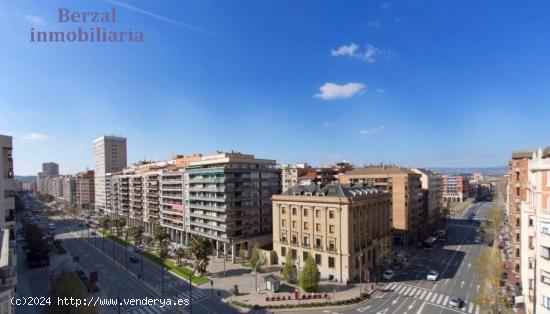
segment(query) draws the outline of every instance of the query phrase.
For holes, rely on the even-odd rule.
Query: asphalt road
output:
[[[99,283],[103,297],[116,298],[120,287],[122,298],[167,298],[177,302],[177,299],[189,299],[189,286],[186,282],[167,272],[163,272],[161,267],[145,258],[142,265],[140,255],[133,252],[132,248],[126,248],[111,240],[91,235],[87,229],[79,229],[76,221],[59,221],[57,239],[63,239],[64,247],[74,256],[79,256],[80,261],[78,266],[88,271],[98,271]],[[212,291],[209,284],[205,284],[204,287],[193,287],[192,296],[192,312],[197,313],[236,313],[235,309],[221,302],[217,296],[217,291]],[[123,313],[144,313],[142,314],[189,312],[189,307],[163,307],[150,305],[152,306],[127,306],[123,308]],[[115,313],[115,307],[107,306],[101,309],[101,313]],[[129,261],[130,255],[139,259],[137,263]],[[143,266],[143,277],[141,281],[137,278],[141,272]],[[163,292],[163,273],[164,275],[164,295]]]
[[[313,311],[301,311],[301,313],[324,313],[328,314],[345,313],[408,314],[466,313],[473,314],[481,313],[481,309],[471,302],[478,288],[475,279],[475,264],[485,244],[474,244],[477,228],[481,225],[479,220],[485,219],[492,203],[477,203],[472,205],[462,219],[450,219],[447,226],[448,238],[446,242],[439,242],[437,247],[432,251],[421,249],[412,249],[407,258],[407,266],[381,289],[375,293],[371,299],[357,305],[346,308],[338,308]],[[460,308],[456,308],[449,305],[449,299],[453,296],[459,297],[465,301],[464,306]],[[426,273],[431,270],[439,271],[440,277],[436,282],[426,280]],[[469,217],[471,212],[478,215],[470,221]]]

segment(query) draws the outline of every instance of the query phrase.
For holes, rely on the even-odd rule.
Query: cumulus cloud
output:
[[[24,16],[25,20],[26,20],[35,26],[37,26],[44,25],[45,23],[44,18],[42,17],[28,14]]]
[[[359,48],[359,46],[355,43],[353,42],[347,45],[343,45],[335,49],[331,49],[331,55],[334,56],[355,56]]]
[[[366,86],[364,84],[355,82],[351,82],[341,85],[333,83],[328,82],[324,84],[319,88],[320,92],[314,95],[314,97],[319,98],[326,100],[342,99],[351,97],[365,90]]]
[[[387,51],[382,50],[369,43],[365,47],[365,51],[360,51],[358,43],[351,42],[353,43],[343,45],[335,49],[331,49],[331,55],[337,57],[342,56],[346,56],[360,59],[369,63],[375,63],[378,57],[382,56],[387,54]]]
[[[360,130],[359,133],[362,135],[372,135],[380,132],[384,130],[385,128],[386,127],[382,125],[380,126],[375,128],[367,129]]]
[[[43,134],[33,132],[22,136],[22,140],[25,142],[30,143],[49,140],[48,139],[48,136]]]

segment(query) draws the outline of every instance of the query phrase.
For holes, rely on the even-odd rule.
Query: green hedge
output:
[[[174,273],[179,275],[188,280],[190,274],[192,273],[192,270],[186,267],[182,266],[177,266],[176,263],[171,260],[164,260],[164,261],[154,254],[150,252],[144,251],[143,250],[142,254],[149,259],[156,263],[160,265],[164,264],[166,268]],[[198,285],[204,284],[210,281],[208,278],[200,276],[192,276],[192,282]]]
[[[238,301],[232,301],[232,304],[241,307],[249,309],[285,309],[300,308],[321,307],[334,306],[349,305],[361,302],[369,298],[371,295],[364,293],[359,297],[354,298],[345,300],[331,301],[316,302],[308,303],[284,304],[269,304],[265,306],[261,306],[257,304],[249,304]],[[272,302],[279,302],[277,301],[269,301]]]

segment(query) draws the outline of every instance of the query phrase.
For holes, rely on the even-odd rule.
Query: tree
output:
[[[296,282],[296,278],[295,273],[296,275],[295,268],[295,259],[290,252],[287,252],[286,255],[284,264],[282,269],[282,273],[283,279],[287,282],[292,284]]]
[[[209,261],[209,257],[212,252],[212,244],[208,239],[201,237],[193,235],[188,246],[190,252],[194,255],[195,259],[195,265],[200,274],[205,274]]]
[[[496,313],[502,312],[506,310],[505,299],[501,285],[501,277],[504,270],[499,251],[492,248],[485,248],[480,255],[475,269],[477,281],[480,288],[474,299],[474,303],[486,310],[492,310]]]
[[[180,247],[178,247],[174,252],[177,258],[177,264],[181,264],[181,260],[186,256],[186,252],[184,248]]]
[[[121,230],[125,225],[126,224],[124,220],[120,219],[114,219],[112,222],[113,227],[115,228],[116,236],[120,236]]]
[[[108,217],[106,216],[102,216],[99,222],[99,223],[104,232],[105,231],[110,228],[111,223],[111,219]]]
[[[86,314],[99,313],[98,309],[93,304],[91,305],[75,307],[70,305],[64,305],[57,302],[58,298],[72,298],[81,300],[86,297],[86,293],[77,276],[73,273],[63,273],[56,278],[53,284],[52,291],[52,299],[55,300],[48,307],[48,313],[57,314]]]
[[[137,245],[141,245],[143,235],[144,231],[144,227],[142,226],[136,226],[138,227],[134,227],[134,243]]]
[[[166,232],[165,228],[164,228],[160,226],[156,226],[154,230],[153,231],[153,238],[158,242],[159,246],[163,244],[163,242],[167,242],[170,238],[169,234]]]
[[[261,270],[262,266],[266,264],[265,258],[258,243],[256,242],[253,248],[249,262],[250,266],[254,268],[256,272]]]
[[[320,273],[318,269],[317,265],[314,259],[310,255],[306,260],[303,268],[300,275],[300,286],[304,291],[309,292],[315,292],[318,288],[319,283],[320,279]]]

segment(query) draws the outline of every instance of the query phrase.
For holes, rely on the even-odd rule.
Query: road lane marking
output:
[[[434,303],[434,302],[436,299],[438,295],[438,293],[434,293],[434,295],[432,297],[430,302]]]
[[[473,303],[469,303],[468,312],[468,313],[472,313],[473,309]]]
[[[409,291],[413,288],[409,287],[406,287],[408,288],[403,292],[404,295],[408,295]]]
[[[372,306],[364,306],[366,307],[357,308],[356,310],[361,313],[362,313],[369,309]],[[329,313],[329,311],[322,311],[325,313]]]
[[[443,298],[443,295],[440,295],[439,298],[438,298],[436,303],[440,304]]]
[[[418,314],[422,314],[422,311],[424,307],[425,303],[426,302],[422,302],[422,303],[417,313]]]
[[[422,291],[421,295],[420,295],[419,299],[423,299],[425,295],[427,292],[428,291]]]
[[[428,301],[431,296],[432,296],[432,292],[430,291],[426,296],[425,300]]]
[[[415,296],[417,299],[419,297],[421,293],[426,292],[420,289],[419,288]]]
[[[480,312],[480,310],[478,306],[476,306],[475,314],[479,314]]]
[[[448,302],[449,298],[450,297],[446,296],[443,302],[443,305],[446,305]]]

